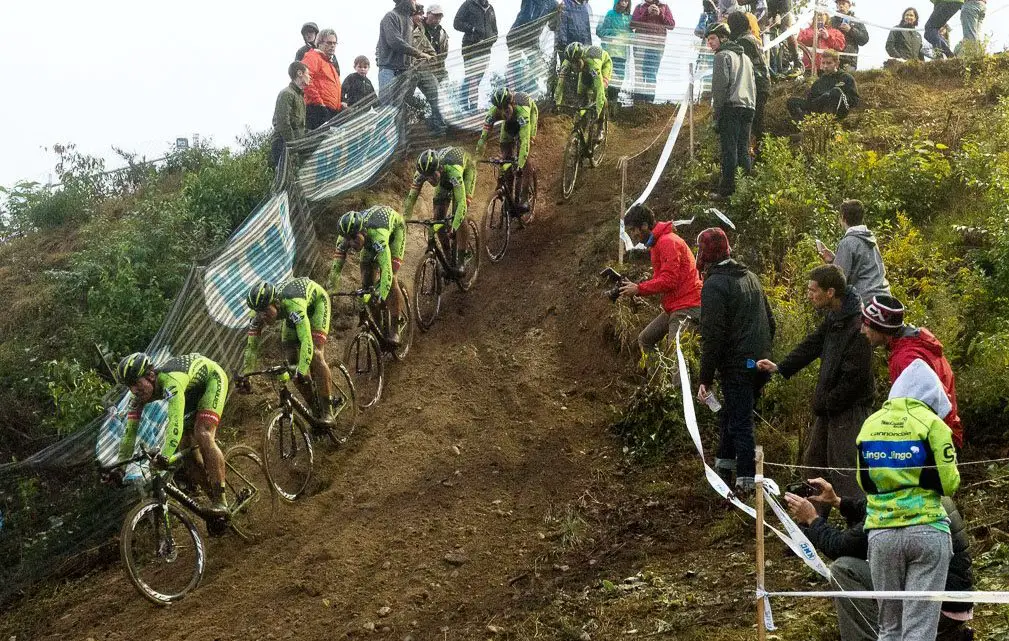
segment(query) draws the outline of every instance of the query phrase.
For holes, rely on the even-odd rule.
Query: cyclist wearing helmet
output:
[[[411,189],[405,201],[404,216],[408,218],[412,216],[414,206],[424,183],[429,182],[436,187],[433,201],[435,218],[444,220],[447,216],[449,205],[454,198],[455,204],[451,226],[452,232],[458,235],[457,247],[464,248],[468,246],[468,227],[462,224],[466,218],[470,201],[474,192],[477,175],[476,164],[464,149],[457,147],[446,147],[438,150],[430,149],[422,153],[418,159]],[[462,266],[463,259],[460,255],[460,264],[455,267],[458,276],[465,272]]]
[[[398,328],[404,306],[396,275],[402,263],[405,249],[405,224],[403,216],[390,207],[381,204],[359,212],[348,212],[341,217],[338,224],[340,235],[337,242],[337,254],[331,272],[329,285],[331,291],[337,287],[341,278],[341,273],[349,251],[354,250],[362,252],[360,263],[362,288],[374,287],[375,269],[380,271],[378,293],[380,301],[388,305],[392,317],[397,320],[390,329],[390,335],[386,337],[389,342],[398,345],[400,340]]]
[[[483,131],[477,146],[478,153],[482,156],[488,135],[496,122],[504,120],[500,137],[500,145],[501,153],[504,158],[515,158],[518,169],[516,190],[518,194],[526,194],[525,184],[527,175],[535,171],[529,158],[532,142],[536,136],[538,125],[538,108],[534,100],[525,92],[513,92],[506,88],[499,88],[492,94],[490,107],[485,118]],[[520,211],[527,212],[529,207],[527,202],[519,203]]]
[[[249,291],[246,302],[254,314],[249,326],[242,376],[236,381],[245,392],[251,390],[244,375],[257,368],[262,329],[282,318],[281,343],[288,364],[296,364],[295,382],[304,398],[316,406],[315,414],[321,423],[333,423],[331,377],[324,353],[331,315],[329,295],[321,285],[306,277],[297,277],[276,285],[266,282],[255,285]]]
[[[609,54],[599,46],[586,47],[579,43],[570,43],[567,48],[554,95],[554,102],[558,105],[567,105],[572,103],[565,95],[565,86],[575,85],[578,107],[588,103],[594,106],[596,119],[600,119],[607,104],[606,90],[612,77],[613,64]],[[602,129],[598,128],[601,136]]]
[[[228,379],[223,369],[215,362],[197,353],[172,358],[157,368],[146,353],[134,353],[122,359],[116,369],[116,379],[128,387],[133,397],[127,415],[125,432],[120,443],[119,458],[124,461],[133,455],[137,433],[143,408],[148,402],[167,400],[168,426],[160,455],[163,465],[171,465],[177,460],[176,453],[180,445],[187,436],[194,439],[199,449],[197,458],[205,470],[208,494],[211,500],[211,512],[222,517],[229,515],[225,497],[225,459],[215,440],[215,434],[224,407],[228,389]],[[187,410],[194,407],[197,412],[192,433],[184,434],[184,418]]]

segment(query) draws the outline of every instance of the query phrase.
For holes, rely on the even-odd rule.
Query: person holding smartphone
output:
[[[836,10],[839,15],[833,16],[830,20],[830,25],[842,33],[845,38],[845,45],[841,53],[840,68],[844,71],[853,71],[857,69],[858,55],[860,47],[865,46],[869,40],[869,34],[864,24],[855,20],[851,0],[836,0]]]
[[[864,223],[865,210],[861,200],[849,199],[841,203],[838,219],[844,233],[834,253],[817,240],[817,250],[824,262],[838,266],[846,277],[848,285],[856,291],[864,304],[869,304],[875,295],[890,296],[891,292],[889,283],[886,277],[886,271],[876,238]]]

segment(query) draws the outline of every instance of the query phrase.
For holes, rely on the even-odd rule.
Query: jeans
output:
[[[754,370],[724,374],[720,381],[723,398],[722,408],[720,412],[720,433],[716,459],[716,469],[735,469],[737,487],[748,485],[752,488],[755,472],[755,445],[753,411],[763,385],[767,380],[767,376]]]
[[[787,108],[793,121],[799,123],[810,113],[819,113],[834,114],[838,120],[842,120],[848,115],[850,108],[847,96],[840,88],[835,87],[828,92],[807,100],[803,98],[794,97],[787,100]]]
[[[840,637],[842,641],[876,641],[877,637],[876,631],[878,624],[878,603],[871,599],[852,599],[843,597],[833,599],[838,618]],[[873,585],[870,567],[866,560],[853,557],[839,557],[830,566],[833,581],[839,589],[846,591],[873,591]]]
[[[657,44],[639,45],[633,47],[636,65],[636,77],[635,98],[648,102],[654,101],[658,70],[664,53],[664,44],[658,42]]]
[[[387,92],[389,87],[401,72],[401,71],[388,68],[381,68],[380,66],[378,75],[379,91],[380,97],[385,97],[383,93]]]
[[[948,57],[953,57],[953,52],[948,42],[939,34],[939,29],[949,21],[963,5],[957,2],[947,1],[937,2],[934,6],[933,12],[928,19],[924,27],[925,31],[925,40]]]
[[[692,324],[696,324],[700,318],[701,307],[692,307],[677,310],[671,313],[664,311],[657,316],[639,333],[638,342],[643,353],[653,351],[665,336],[675,336],[681,320],[689,317],[693,323],[688,323],[688,327]]]
[[[868,534],[868,558],[874,589],[881,591],[939,591],[944,589],[950,560],[952,556],[952,543],[950,535],[929,525],[916,525],[907,527],[870,530]],[[878,641],[931,641],[935,639],[940,616],[941,603],[937,601],[919,601],[879,600],[879,620]]]
[[[751,171],[751,160],[749,152],[750,131],[755,109],[742,107],[725,106],[717,123],[721,146],[721,182],[717,191],[725,197],[735,192],[735,179],[736,169],[741,166],[747,174]]]
[[[986,2],[982,0],[966,0],[963,5],[960,16],[963,34],[963,42],[960,44],[969,43],[979,43],[981,39],[981,26],[986,14]]]

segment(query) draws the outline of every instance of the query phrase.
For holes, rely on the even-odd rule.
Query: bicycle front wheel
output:
[[[596,137],[592,151],[591,164],[593,168],[599,167],[605,155],[608,136],[608,126],[609,122],[608,109],[604,109],[602,115],[595,128]]]
[[[457,259],[462,262],[463,274],[456,282],[460,290],[464,292],[469,291],[475,282],[479,272],[481,249],[481,241],[478,226],[468,217],[464,222],[468,232],[467,246],[457,252]]]
[[[205,548],[199,532],[188,514],[180,507],[172,503],[162,504],[153,499],[149,499],[137,505],[126,517],[121,531],[120,544],[121,557],[131,581],[143,597],[157,605],[166,606],[179,600],[200,584],[205,567]]]
[[[505,200],[498,194],[488,204],[487,211],[483,221],[484,233],[484,240],[488,256],[492,262],[498,262],[503,258],[506,252],[510,238],[511,217],[505,206]]]
[[[579,132],[576,131],[571,134],[565,147],[563,159],[562,188],[562,195],[565,200],[569,199],[573,193],[576,185],[580,168],[582,153],[582,144]]]
[[[292,502],[304,494],[308,487],[313,474],[314,454],[310,432],[300,416],[281,411],[276,414],[268,425],[264,436],[263,459],[267,475],[273,488],[281,499]]]
[[[259,455],[253,448],[241,444],[228,450],[225,456],[225,473],[226,497],[231,513],[229,525],[234,532],[244,540],[252,542],[264,537],[271,525],[276,507],[276,494]]]
[[[433,254],[427,253],[417,269],[414,280],[414,294],[417,324],[423,331],[429,329],[439,314],[441,298],[442,280],[438,260]]]
[[[403,303],[402,316],[398,319],[392,319],[390,314],[387,320],[390,322],[398,322],[398,329],[400,336],[400,341],[399,345],[393,352],[393,357],[398,361],[404,360],[408,354],[412,344],[414,332],[415,324],[413,305],[409,292],[406,287],[402,282],[398,282],[398,286]],[[385,312],[388,313],[388,307]]]
[[[362,409],[370,407],[377,403],[381,396],[383,385],[384,363],[380,346],[378,340],[370,331],[364,330],[358,332],[347,346],[344,357],[344,361],[349,371],[358,400],[358,404]]]
[[[356,427],[359,412],[354,384],[350,373],[342,363],[334,363],[330,365],[331,377],[331,388],[335,421],[335,426],[329,430],[334,441],[339,444],[345,443],[353,433]]]

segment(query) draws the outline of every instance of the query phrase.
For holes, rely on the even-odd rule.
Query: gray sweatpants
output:
[[[868,534],[868,558],[873,587],[879,591],[939,591],[944,589],[950,560],[952,556],[952,543],[950,535],[929,525],[917,525],[907,527],[870,530]],[[937,601],[884,600],[879,601],[879,620],[878,641],[934,641],[940,616],[941,603]]]
[[[639,333],[638,340],[641,350],[646,353],[652,350],[667,336],[675,336],[681,320],[689,316],[693,324],[698,324],[700,317],[701,307],[691,307],[668,313],[664,311],[657,316]]]

